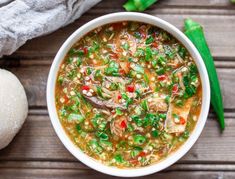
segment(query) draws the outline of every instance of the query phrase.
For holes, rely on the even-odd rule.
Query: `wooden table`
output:
[[[60,46],[71,33],[85,23],[99,16],[113,12],[123,11],[122,4],[126,1],[122,0],[104,0],[86,13],[79,19],[73,23],[49,35],[37,38],[29,41],[12,55],[4,58],[0,59],[0,67],[8,69],[18,76],[25,87],[29,103],[29,115],[22,129],[9,146],[0,152],[0,178],[63,178],[109,178],[108,176],[95,171],[87,167],[73,157],[65,148],[59,140],[54,131],[50,122],[46,105],[46,82],[50,66],[55,55]],[[178,162],[164,171],[157,174],[151,175],[145,178],[162,178],[166,179],[171,178],[177,179],[192,178],[222,178],[235,178],[235,5],[231,5],[229,0],[159,0],[160,2],[155,5],[150,9],[145,12],[159,17],[169,22],[182,29],[184,19],[190,17],[202,24],[205,30],[206,36],[213,55],[222,87],[225,109],[226,125],[226,129],[221,135],[214,113],[211,111],[205,127],[202,134],[192,149]]]

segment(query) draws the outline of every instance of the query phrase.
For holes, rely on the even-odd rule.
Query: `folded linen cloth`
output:
[[[86,11],[96,4],[102,0],[1,0],[0,5],[0,57],[11,54],[28,40],[54,31],[72,22],[78,18]]]

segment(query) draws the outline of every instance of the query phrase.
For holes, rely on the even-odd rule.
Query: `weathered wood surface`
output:
[[[46,85],[48,72],[54,56],[59,48],[67,37],[78,28],[85,23],[99,16],[113,12],[117,12],[124,11],[122,5],[126,0],[103,0],[103,1],[83,15],[80,19],[71,24],[51,34],[28,41],[23,47],[10,56],[0,59],[0,68],[4,68],[8,69],[17,75],[25,87],[30,107],[30,113],[22,129],[16,137],[8,147],[0,151],[0,178],[73,178],[109,178],[109,177],[90,169],[75,159],[65,148],[56,135],[51,125],[46,107]],[[205,29],[206,36],[213,55],[222,87],[225,107],[225,114],[227,127],[223,134],[220,133],[216,119],[212,111],[211,111],[204,130],[201,136],[193,147],[179,162],[158,174],[151,175],[144,178],[180,178],[184,179],[189,178],[197,179],[218,178],[235,178],[235,115],[235,26],[235,5],[233,5],[227,0],[205,0],[201,1],[193,0],[159,0],[159,2],[145,12],[157,16],[170,22],[182,30],[184,18],[190,17],[201,23]]]
[[[210,45],[213,55],[216,59],[235,60],[235,30],[235,6],[232,6],[229,0],[204,0],[199,2],[195,0],[172,0],[162,0],[157,4],[153,6],[153,7],[146,11],[146,13],[159,17],[171,23],[182,30],[184,19],[190,17],[198,21],[204,26],[209,45]],[[126,1],[122,0],[114,1],[110,2],[110,0],[105,0],[96,6],[86,13],[79,19],[72,24],[53,33],[49,35],[42,37],[37,38],[30,41],[16,52],[14,56],[32,57],[50,56],[54,56],[57,51],[67,37],[78,28],[85,23],[99,16],[110,13],[124,11],[121,5]]]
[[[55,178],[62,179],[68,178],[72,179],[83,178],[94,179],[92,178],[101,179],[107,178],[107,175],[106,175],[89,170],[57,169],[5,169],[0,173],[0,177],[2,177],[5,179],[20,178],[24,179],[27,178],[31,179],[32,178],[55,179]],[[230,179],[234,179],[235,175],[235,172],[213,171],[203,171],[205,172],[197,171],[192,171],[188,172],[184,171],[169,171],[143,177],[140,177],[140,179],[156,179],[154,178],[163,179],[175,178],[186,179],[192,179],[190,178],[199,179]],[[115,177],[108,177],[111,178],[117,178]]]

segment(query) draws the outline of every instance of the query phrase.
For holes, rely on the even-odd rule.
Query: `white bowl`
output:
[[[196,141],[201,133],[206,121],[208,113],[210,101],[210,89],[208,75],[203,61],[199,53],[195,47],[187,37],[179,30],[175,27],[169,23],[159,18],[149,15],[141,13],[123,12],[115,13],[102,16],[91,21],[87,23],[74,32],[71,36],[67,39],[59,50],[55,58],[51,67],[48,79],[47,86],[47,101],[48,109],[51,121],[56,132],[58,136],[66,148],[79,160],[88,166],[94,169],[103,173],[115,176],[127,177],[131,177],[142,176],[158,172],[168,167],[177,161],[186,154]],[[98,27],[110,23],[117,22],[120,21],[136,21],[151,24],[158,27],[163,29],[171,34],[183,44],[187,49],[191,55],[194,59],[200,74],[202,85],[202,103],[201,112],[197,123],[191,135],[185,143],[175,152],[170,155],[165,159],[159,162],[146,167],[127,169],[121,169],[114,167],[107,166],[99,162],[85,154],[76,146],[73,143],[67,135],[63,128],[57,115],[55,103],[55,88],[57,73],[60,66],[66,54],[73,45],[76,42],[82,37],[90,31]]]

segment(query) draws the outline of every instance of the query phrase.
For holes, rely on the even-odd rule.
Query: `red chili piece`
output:
[[[146,153],[143,151],[141,151],[138,156],[142,157],[146,156]]]
[[[114,53],[110,53],[110,57],[113,58],[117,59],[118,58],[118,54]]]
[[[120,93],[117,97],[119,101],[121,98],[122,100],[122,97]]]
[[[158,44],[155,42],[154,43],[153,41],[152,46],[156,48],[158,47]]]
[[[83,87],[82,85],[82,90],[89,90],[91,88],[88,86],[84,85]]]
[[[68,103],[69,99],[66,95],[62,98],[64,98],[64,102],[65,104]]]
[[[122,69],[119,69],[119,73],[120,75],[124,75],[125,73],[126,72]]]
[[[127,128],[127,125],[125,120],[123,120],[120,124],[121,128]]]
[[[166,75],[160,75],[159,77],[158,75],[158,80],[162,81],[166,79]]]
[[[174,84],[172,90],[173,95],[174,94],[178,92],[178,85],[176,84]]]
[[[88,49],[89,48],[85,47],[84,46],[83,51],[85,55],[88,54]]]
[[[126,90],[129,92],[134,92],[135,91],[135,87],[132,85],[128,85],[130,86],[127,86]]]
[[[186,120],[182,117],[180,117],[180,124],[184,125],[186,122]]]

